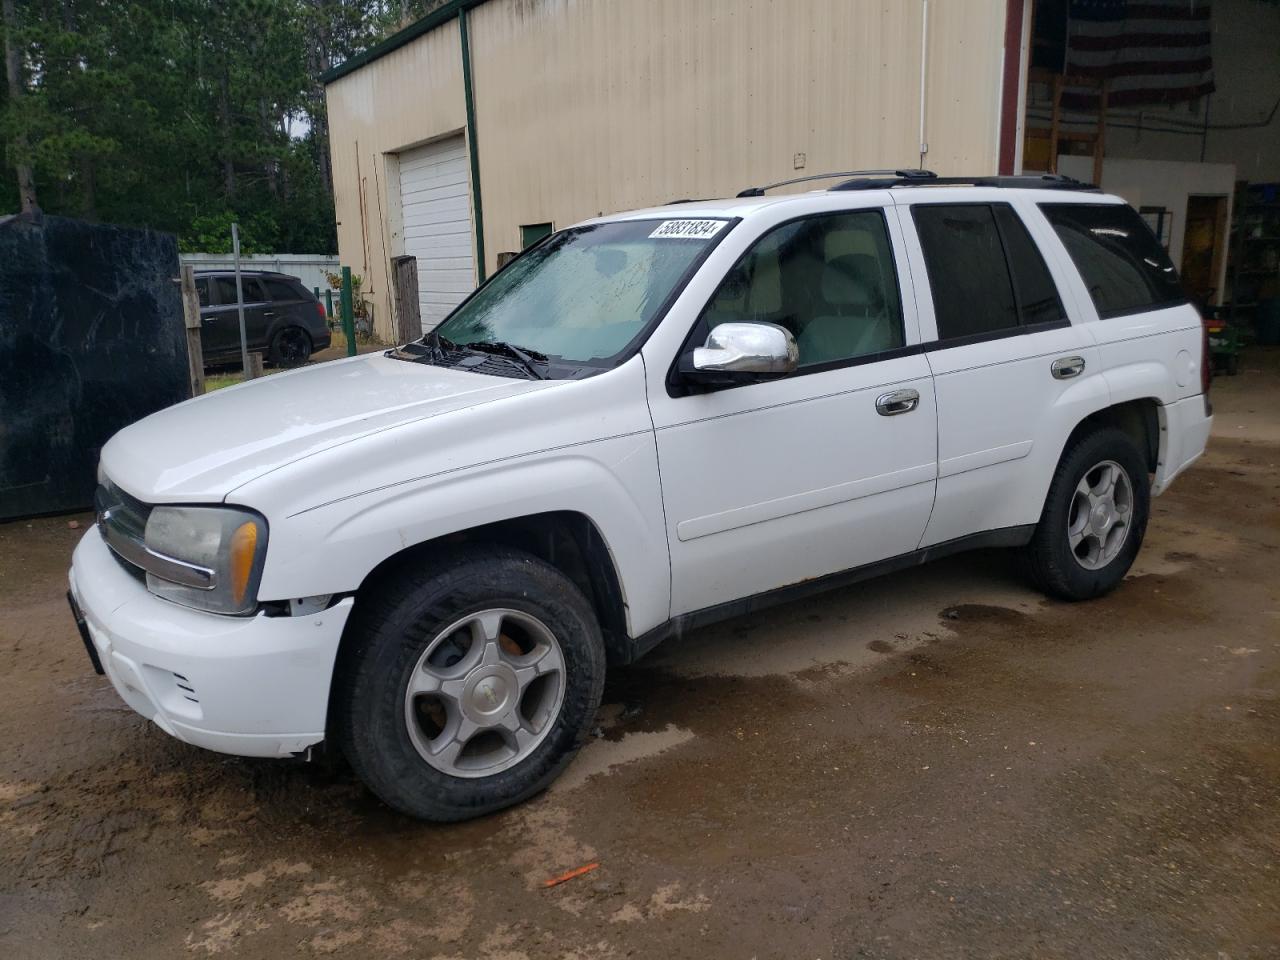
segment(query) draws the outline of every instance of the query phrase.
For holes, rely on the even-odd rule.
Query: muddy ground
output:
[[[1112,597],[1080,606],[1048,602],[1024,586],[1012,555],[974,554],[702,631],[612,678],[598,736],[551,793],[481,822],[434,828],[391,814],[342,771],[293,762],[237,760],[183,746],[130,713],[91,671],[64,604],[64,572],[76,536],[65,518],[0,525],[0,950],[3,958],[362,957],[960,958],[1280,958],[1280,353],[1249,355],[1242,375],[1214,386],[1218,417],[1210,453],[1156,503],[1145,548],[1132,575]],[[549,890],[543,879],[595,860],[598,870]]]

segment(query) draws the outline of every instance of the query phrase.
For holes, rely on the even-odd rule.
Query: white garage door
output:
[[[404,253],[417,258],[420,309],[424,332],[430,330],[475,288],[475,276],[467,158],[464,137],[456,136],[405,152],[400,155],[400,176]]]

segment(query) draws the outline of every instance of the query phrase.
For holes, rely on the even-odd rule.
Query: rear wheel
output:
[[[1149,513],[1149,478],[1146,462],[1126,433],[1107,427],[1080,437],[1065,451],[1052,481],[1042,516],[1027,551],[1030,571],[1039,588],[1063,600],[1081,600],[1103,595],[1116,587],[1128,571],[1141,546]]]
[[[588,731],[602,697],[605,668],[604,644],[594,613],[580,590],[559,571],[529,554],[497,547],[486,550],[472,548],[442,557],[431,574],[407,568],[360,602],[352,626],[354,644],[342,661],[336,703],[340,743],[357,774],[383,801],[407,814],[429,820],[452,821],[486,814],[518,802],[544,789],[570,761]]]
[[[269,352],[269,359],[278,366],[290,367],[305,364],[310,358],[312,351],[312,343],[309,334],[299,326],[289,326],[281,329],[273,337]]]

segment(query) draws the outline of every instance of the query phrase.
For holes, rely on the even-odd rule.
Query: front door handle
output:
[[[1085,358],[1078,356],[1071,356],[1057,359],[1051,363],[1051,371],[1053,378],[1061,380],[1072,378],[1081,374],[1085,368]]]
[[[875,404],[878,413],[883,416],[895,416],[913,411],[919,404],[920,396],[917,390],[911,389],[905,389],[883,394],[878,397]]]

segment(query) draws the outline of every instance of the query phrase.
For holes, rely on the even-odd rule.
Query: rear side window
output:
[[[1130,206],[1118,204],[1042,204],[1041,209],[1055,229],[1084,280],[1100,317],[1107,318],[1185,303],[1187,299],[1181,288],[1176,271],[1163,247],[1137,213]]]
[[[234,276],[220,276],[213,279],[217,286],[218,298],[219,303],[223,305],[235,305],[237,301],[236,280]],[[265,300],[261,284],[256,278],[242,276],[241,283],[245,303],[257,303]]]
[[[209,279],[205,278],[198,278],[195,282],[197,292],[200,306],[205,307],[210,305]]]
[[[977,204],[947,205],[919,204],[912,208],[933,296],[939,340],[975,339],[1019,330],[1022,326],[1063,320],[1064,314],[1054,283],[1039,252],[1016,213],[1006,204]]]
[[[1045,262],[1018,215],[1008,206],[996,205],[993,209],[1002,236],[1014,287],[1015,299],[1018,305],[1021,322],[1026,326],[1064,320],[1065,314],[1054,283]]]
[[[304,295],[302,291],[286,281],[268,279],[263,281],[269,298],[274,301],[283,301],[304,299]]]

